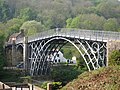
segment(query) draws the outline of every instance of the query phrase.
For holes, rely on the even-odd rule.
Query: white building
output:
[[[60,51],[56,52],[55,52],[49,56],[49,60],[56,64],[61,63],[67,63],[65,62],[76,64],[76,60],[73,60],[67,59],[64,57],[62,52]]]

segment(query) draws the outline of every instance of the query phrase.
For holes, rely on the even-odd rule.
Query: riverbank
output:
[[[89,72],[85,72],[82,74],[78,76],[79,77],[75,79],[69,83],[64,87],[60,90],[119,90],[120,88],[120,66],[111,66],[109,67],[104,67],[94,71]]]

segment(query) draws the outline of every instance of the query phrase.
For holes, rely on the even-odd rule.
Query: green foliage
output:
[[[35,1],[31,0],[22,0],[18,1],[14,0],[0,0],[0,10],[1,8],[0,17],[0,21],[5,21],[8,23],[4,23],[0,24],[0,29],[8,31],[6,37],[10,35],[15,32],[18,32],[22,24],[23,23],[27,21],[35,20],[41,23],[41,25],[40,25],[42,28],[45,27],[48,29],[59,27],[61,28],[65,27],[70,28],[92,29],[103,30],[120,31],[119,29],[120,27],[120,19],[119,21],[120,13],[120,2],[118,2],[118,0],[76,0],[75,1],[71,0],[54,0],[50,1],[40,0]],[[10,21],[11,23],[11,20],[14,21],[14,18],[18,19],[17,23],[12,25],[7,20],[11,19]],[[29,29],[31,30],[30,34],[32,33],[36,33],[36,31],[32,30],[37,28],[33,28]],[[18,23],[20,22],[21,24]]]
[[[47,89],[47,83],[50,83],[48,82],[43,82],[41,86],[41,88]]]
[[[24,76],[23,71],[17,70],[0,70],[0,80],[3,82],[21,82],[23,81],[19,78],[22,77]]]
[[[11,14],[12,9],[11,11],[9,7],[6,3],[5,0],[0,0],[0,22],[3,22],[9,20],[12,16],[12,12]]]
[[[72,55],[73,57],[72,52],[74,50],[67,48],[62,48],[63,54],[64,52],[64,57],[67,59],[72,59]]]
[[[120,51],[119,50],[115,50],[111,52],[109,56],[109,65],[113,65],[112,66],[116,65],[120,65]]]
[[[98,12],[98,14],[103,16],[108,19],[108,18],[119,17],[120,16],[119,12],[120,8],[120,4],[119,4],[118,0],[112,1],[114,0],[107,0],[102,2],[101,2],[96,8]]]
[[[52,90],[56,90],[61,88],[62,86],[62,82],[52,82]]]
[[[80,28],[81,24],[80,26],[80,17],[76,17],[72,20],[71,24],[69,24],[71,28]]]
[[[65,24],[65,16],[62,14],[59,13],[61,12],[50,10],[44,13],[45,15],[42,16],[43,20],[44,20],[43,23],[44,23],[46,27],[50,28],[63,27]],[[44,17],[43,18],[43,16],[44,16]]]
[[[35,34],[39,32],[44,31],[45,27],[45,26],[40,23],[42,22],[38,22],[34,20],[30,21],[24,22],[22,26],[21,25],[21,29],[24,29],[25,31],[25,33],[27,36]]]
[[[65,58],[68,59],[72,59],[73,55],[74,56],[78,57],[76,58],[79,59],[80,55],[77,49],[73,46],[69,44],[70,45],[64,45],[66,46],[62,47],[61,51],[63,52]]]
[[[20,77],[20,80],[21,78],[24,83],[29,83],[30,82],[32,77],[30,76],[23,76],[25,77]]]
[[[40,87],[45,89],[46,90],[47,90],[47,85],[48,83],[52,85],[52,90],[56,90],[61,88],[62,86],[62,82],[52,82],[46,81],[45,83],[44,81]]]
[[[108,19],[105,23],[103,27],[104,27],[104,30],[109,31],[117,31],[119,26],[118,21],[117,23],[117,19],[113,18],[109,18],[111,19]]]
[[[91,90],[119,90],[120,86],[119,87],[120,79],[120,66],[108,66],[110,67],[99,68],[101,69],[90,71],[92,72],[85,72],[79,75],[78,78],[77,78],[74,80],[70,82],[64,87],[61,89],[59,90],[68,90],[73,88],[73,90],[82,90],[86,89]]]
[[[51,73],[53,74],[51,75],[52,77],[55,81],[59,81],[65,83],[70,81],[77,77],[79,74],[83,72],[82,69],[83,68],[78,68],[75,66],[68,66],[60,65],[62,66],[53,67],[53,69]]]
[[[77,61],[76,65],[79,69],[79,66],[81,68],[85,68],[86,66],[85,62],[83,58],[78,51],[77,49],[76,51],[76,48],[68,44],[69,45],[65,45],[61,50],[62,53],[63,51],[64,56],[66,59],[70,59],[71,60],[74,55],[76,57],[76,61]]]
[[[69,28],[71,26],[72,18],[68,18],[66,21],[67,25],[66,24],[66,28]]]
[[[106,90],[119,90],[119,85],[117,84],[108,84],[105,86]]]
[[[37,15],[36,16],[36,12],[35,12],[29,8],[23,8],[25,9],[21,9],[20,12],[19,18],[25,20],[23,21],[31,20],[35,20]]]
[[[14,33],[19,32],[19,30],[23,22],[23,20],[22,19],[14,18],[8,21],[7,22],[5,26],[6,26],[5,30],[8,32],[5,34],[9,34],[5,36],[8,36]]]
[[[101,1],[105,1],[103,0],[91,0],[93,4],[94,3],[96,5],[100,4]]]
[[[104,17],[101,17],[95,14],[80,14],[80,15],[72,19],[71,24],[69,24],[71,23],[67,21],[67,26],[65,26],[71,28],[75,28],[88,29],[99,30],[103,29],[103,26],[105,22],[106,21]]]
[[[4,60],[4,51],[3,47],[4,43],[4,36],[1,32],[0,34],[0,71],[2,69],[5,61]]]
[[[19,30],[23,22],[23,20],[22,19],[14,18],[9,20],[5,23],[0,23],[0,32],[1,30],[4,34],[4,37],[8,39],[9,36],[14,33],[19,32]]]
[[[1,16],[2,19],[5,19],[8,20],[9,16],[11,17],[13,16],[18,18],[23,19],[24,22],[29,20],[35,20],[42,23],[45,27],[49,29],[58,27],[62,28],[66,26],[68,28],[75,28],[90,29],[94,29],[103,30],[103,29],[112,31],[115,24],[114,25],[113,23],[111,27],[109,27],[110,24],[108,24],[110,18],[114,18],[117,19],[118,24],[120,24],[120,19],[119,21],[120,13],[120,2],[117,0],[74,0],[76,1],[70,0],[47,0],[49,1],[41,0],[35,0],[37,1],[29,0],[18,0],[20,1],[12,0],[1,0],[1,5],[2,11],[0,16]],[[9,28],[12,29],[17,27],[19,26],[14,26],[13,28]],[[7,19],[6,18],[2,18],[3,17],[7,17]],[[104,26],[105,21],[106,23]],[[107,23],[106,20],[107,20],[108,20]],[[16,13],[11,13],[14,12]],[[115,31],[117,31],[116,29]],[[10,14],[9,13],[10,11]],[[5,15],[2,15],[3,14]]]

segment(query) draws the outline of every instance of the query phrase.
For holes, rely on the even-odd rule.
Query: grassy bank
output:
[[[1,70],[0,73],[0,81],[5,82],[21,82],[21,81],[20,77],[24,76],[23,71],[15,70]]]
[[[60,90],[119,90],[120,88],[120,66],[110,66],[112,67],[101,68],[97,70],[89,72],[85,72],[82,74],[78,76],[79,77],[75,79],[69,83],[64,87]]]

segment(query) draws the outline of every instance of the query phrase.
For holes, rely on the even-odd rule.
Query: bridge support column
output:
[[[12,66],[15,66],[17,64],[16,59],[16,51],[15,40],[13,40],[12,49]]]
[[[27,73],[28,67],[28,37],[24,37],[23,48],[23,55],[24,67],[24,68]]]

